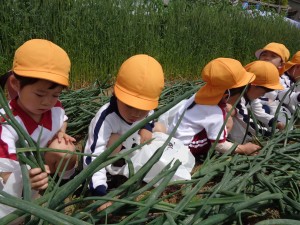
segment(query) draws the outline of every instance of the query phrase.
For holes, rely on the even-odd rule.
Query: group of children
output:
[[[182,119],[173,136],[184,143],[190,150],[196,159],[201,155],[206,154],[213,144],[216,151],[250,155],[258,154],[261,147],[251,142],[253,136],[257,135],[257,130],[263,135],[269,135],[274,127],[280,130],[284,129],[287,121],[279,117],[277,112],[294,114],[300,99],[296,84],[300,77],[300,50],[295,54],[289,62],[290,52],[283,44],[273,42],[255,52],[257,60],[244,66],[237,60],[230,58],[217,58],[209,62],[202,70],[201,77],[205,83],[194,95],[177,106],[175,115],[166,128],[162,123],[153,121],[147,124],[134,134],[140,137],[136,144],[152,140],[152,132],[172,132],[177,125],[178,119]],[[12,70],[0,78],[1,88],[7,87],[10,97],[9,106],[16,120],[39,146],[71,151],[70,153],[49,151],[44,153],[45,170],[38,168],[29,168],[31,187],[35,190],[45,190],[48,185],[48,177],[66,165],[66,170],[61,173],[64,179],[68,179],[73,176],[77,159],[74,146],[75,139],[66,134],[67,117],[58,96],[69,84],[70,61],[66,52],[54,43],[41,39],[32,39],[20,46],[15,53]],[[121,66],[117,75],[113,93],[109,103],[102,106],[90,123],[87,141],[84,150],[86,154],[83,161],[84,167],[88,167],[93,160],[119,139],[119,137],[133,127],[140,121],[152,114],[159,104],[159,98],[164,86],[164,75],[162,67],[158,61],[149,55],[139,54],[128,58]],[[17,151],[18,135],[14,129],[6,120],[5,111],[1,110],[0,139],[0,161],[2,165],[15,163],[18,159]],[[89,189],[92,195],[101,196],[105,195],[108,188],[105,169],[101,169],[92,175],[89,184]],[[7,183],[14,176],[21,176],[16,171],[0,165],[0,187],[2,191]],[[126,148],[133,147],[120,145],[112,154],[116,154]],[[252,113],[260,123],[254,122]],[[18,193],[19,198],[23,193]]]

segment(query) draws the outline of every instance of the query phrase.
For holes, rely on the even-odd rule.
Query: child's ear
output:
[[[226,103],[227,102],[229,97],[230,97],[228,93],[225,93],[222,98],[220,102]]]
[[[11,75],[8,79],[7,83],[6,84],[7,89],[8,91],[9,97],[11,100],[17,97],[19,92],[20,92],[20,83],[16,78],[14,75]]]
[[[11,75],[8,80],[8,84],[14,91],[19,92],[20,88],[20,84],[19,79],[18,81],[14,75]]]

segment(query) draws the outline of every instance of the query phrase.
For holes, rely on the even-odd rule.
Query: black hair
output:
[[[2,89],[4,89],[8,79],[13,73],[12,71],[9,71],[7,72],[0,77],[0,85]]]
[[[245,92],[246,92],[248,88],[246,84],[245,86],[238,87],[236,88],[232,88],[228,90],[226,90],[224,94],[230,94],[228,95],[233,96],[237,94],[241,94],[244,90],[245,89],[246,89]]]
[[[20,88],[22,88],[28,85],[34,84],[35,83],[39,80],[40,80],[40,78],[36,78],[26,77],[18,75],[15,72],[14,75],[16,78],[20,83]],[[49,88],[49,89],[53,89],[57,87],[58,86],[64,86],[54,82],[51,82],[52,84]]]

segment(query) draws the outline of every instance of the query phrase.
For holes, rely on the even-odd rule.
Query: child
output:
[[[290,114],[294,113],[298,104],[300,103],[300,90],[298,84],[294,87],[293,86],[294,85],[300,80],[300,50],[293,55],[292,59],[285,64],[285,73],[280,77],[281,83],[284,87],[284,91],[279,91],[278,94],[277,98],[281,101],[283,101],[283,105]],[[286,96],[284,95],[288,92],[289,92]],[[291,91],[292,86],[294,89],[292,90]]]
[[[142,54],[129,57],[121,66],[118,73],[116,82],[114,86],[114,93],[111,98],[110,102],[101,107],[91,122],[89,128],[89,133],[85,149],[85,153],[99,155],[115,142],[120,136],[133,127],[140,121],[149,115],[158,105],[158,100],[164,85],[164,75],[161,65],[155,59],[147,55]],[[92,176],[89,186],[92,195],[101,196],[105,195],[107,187],[106,169],[103,168]],[[154,125],[152,123],[146,125],[145,128],[140,130],[141,142],[151,139],[152,135],[151,131]],[[89,156],[84,157],[84,166],[86,167],[92,162],[93,158]],[[115,150],[114,154],[120,151],[125,146],[121,146]],[[127,139],[133,139],[137,136],[135,133]],[[137,139],[135,144],[139,144]]]
[[[284,73],[284,69],[285,63],[289,60],[290,54],[289,50],[287,49],[285,45],[284,45],[280,43],[272,42],[268,44],[261,49],[257,50],[255,53],[256,58],[263,61],[267,61],[270,62],[276,66],[279,72],[279,75],[282,75]]]
[[[10,86],[18,95],[8,103],[16,120],[31,137],[34,141],[39,143],[39,147],[47,147],[72,151],[76,151],[73,143],[75,139],[66,134],[66,117],[65,112],[58,98],[64,88],[69,85],[70,60],[66,52],[61,48],[55,44],[49,41],[41,39],[33,39],[26,42],[15,51],[12,71],[8,81]],[[48,173],[54,174],[61,160],[64,159],[61,171],[64,167],[64,163],[70,159],[66,171],[63,176],[63,179],[68,179],[75,172],[76,156],[73,154],[69,154],[49,151],[44,153],[44,160],[46,165],[46,171],[42,172],[41,168],[32,168],[29,172],[31,179],[31,188],[38,190],[44,190],[47,186],[48,178],[47,180]],[[0,162],[10,162],[12,165],[17,159],[17,143],[19,138],[17,133],[10,124],[5,123],[5,117],[2,117],[2,122],[0,126]],[[7,170],[2,163],[0,174],[4,188],[12,175],[12,171],[17,168],[12,168],[12,170]],[[21,193],[14,193],[21,198]],[[0,113],[5,114],[3,108]]]
[[[270,134],[268,130],[258,124],[255,124],[248,113],[248,109],[254,112],[253,106],[251,102],[269,92],[275,90],[279,90],[284,89],[280,83],[279,78],[279,73],[276,67],[272,63],[264,61],[255,61],[245,66],[245,68],[248,72],[255,73],[256,77],[247,90],[244,95],[238,103],[236,107],[236,114],[233,118],[233,127],[230,133],[230,139],[239,143],[243,143],[245,134],[247,134],[245,141],[249,141],[252,139],[251,135],[256,135],[256,125],[259,131],[266,135]]]
[[[235,102],[247,84],[254,80],[255,75],[246,71],[238,60],[228,58],[217,58],[208,63],[204,68],[201,75],[206,84],[194,95],[184,103],[175,116],[173,121],[168,130],[168,134],[173,130],[182,114],[184,113],[183,118],[176,131],[174,137],[177,138],[187,145],[196,158],[203,154],[207,153],[212,143],[217,141],[216,150],[222,153],[226,152],[233,147],[233,143],[226,140],[227,136],[227,131],[226,126],[223,130],[223,126],[226,116],[226,103],[230,100]],[[259,146],[251,143],[248,143],[243,145],[238,145],[234,152],[236,153],[250,155],[255,154],[260,148]],[[221,133],[220,137],[218,138],[219,133]]]
[[[258,50],[255,53],[256,58],[260,60],[270,62],[275,65],[279,72],[280,77],[284,72],[284,66],[290,57],[290,53],[286,46],[280,43],[272,42],[268,44],[263,48]],[[269,127],[269,124],[272,124],[277,107],[279,103],[276,99],[277,97],[278,91],[273,91],[267,93],[260,98],[252,102],[251,104],[256,105],[252,107],[255,109],[254,113],[259,121],[260,121],[267,127]],[[276,127],[280,130],[284,130],[285,124],[281,121],[277,121]]]

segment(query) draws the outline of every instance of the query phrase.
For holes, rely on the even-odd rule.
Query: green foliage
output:
[[[270,3],[273,4],[286,6],[288,4],[288,0],[262,0],[262,2]]]
[[[14,212],[0,219],[0,225],[10,224],[23,216],[30,215],[29,220],[24,224],[64,224],[68,225],[95,224],[223,224],[252,224],[261,220],[260,224],[268,224],[265,211],[271,209],[277,210],[281,219],[272,220],[273,224],[294,224],[299,219],[300,205],[299,201],[300,197],[299,187],[300,175],[300,133],[296,126],[298,114],[292,115],[286,129],[275,134],[271,139],[261,137],[261,149],[258,155],[250,156],[235,154],[231,154],[234,148],[223,154],[218,154],[215,150],[215,145],[212,146],[207,156],[203,158],[203,163],[194,169],[191,180],[169,183],[170,179],[180,164],[177,160],[173,165],[166,166],[153,180],[146,184],[141,182],[145,176],[158,160],[168,142],[164,143],[141,169],[129,176],[124,183],[116,187],[112,187],[106,196],[98,197],[88,195],[85,188],[94,172],[125,157],[142,146],[137,146],[127,151],[122,151],[114,156],[110,156],[117,146],[146,124],[159,116],[184,99],[192,95],[204,83],[200,82],[178,82],[174,85],[168,85],[161,96],[159,110],[152,115],[139,122],[137,125],[121,136],[119,140],[94,159],[92,163],[71,180],[63,185],[50,185],[40,198],[30,201],[12,196],[0,190],[0,203],[16,208]],[[95,113],[95,109],[90,107],[97,103],[101,104],[107,101],[104,91],[104,87],[98,87],[94,86],[63,93],[62,99],[68,102],[73,98],[79,107],[75,110],[72,103],[65,106],[73,111],[77,111],[77,115],[70,116],[71,120],[81,123],[80,127],[87,125],[88,121],[82,119],[85,112]],[[31,152],[38,154],[43,151],[53,151],[54,149],[42,148],[38,150],[32,145],[28,146],[23,142],[24,148],[18,149],[18,155]],[[20,157],[18,162],[31,165],[35,163],[35,158]],[[105,210],[98,212],[96,208],[108,201],[113,201],[112,205]],[[18,125],[10,113],[9,108],[5,107],[5,111],[12,119],[8,121],[18,131]],[[28,143],[33,140],[21,129],[18,137],[24,137]],[[0,104],[2,108],[8,104],[2,92],[0,98]],[[79,197],[71,197],[83,185],[84,187]],[[23,177],[23,183],[29,185],[29,181]],[[162,181],[158,187],[152,186],[160,180]],[[83,156],[81,152],[76,152],[79,158]],[[82,115],[80,109],[85,109]],[[176,203],[171,199],[176,198]],[[67,210],[72,206],[72,211]],[[172,138],[172,132],[168,138]]]
[[[25,41],[32,38],[46,38],[56,43],[66,50],[70,56],[72,62],[71,81],[73,87],[80,87],[88,85],[97,80],[113,80],[121,63],[131,55],[141,53],[150,54],[162,63],[167,79],[199,79],[201,70],[206,63],[215,57],[230,57],[238,59],[244,64],[254,60],[254,51],[272,41],[284,43],[293,53],[299,50],[300,41],[299,36],[300,30],[287,23],[279,16],[273,17],[251,16],[241,9],[240,5],[234,7],[226,1],[188,0],[171,0],[167,6],[160,0],[151,1],[143,0],[73,0],[5,0],[0,6],[0,72],[4,73],[11,68],[14,51]]]

